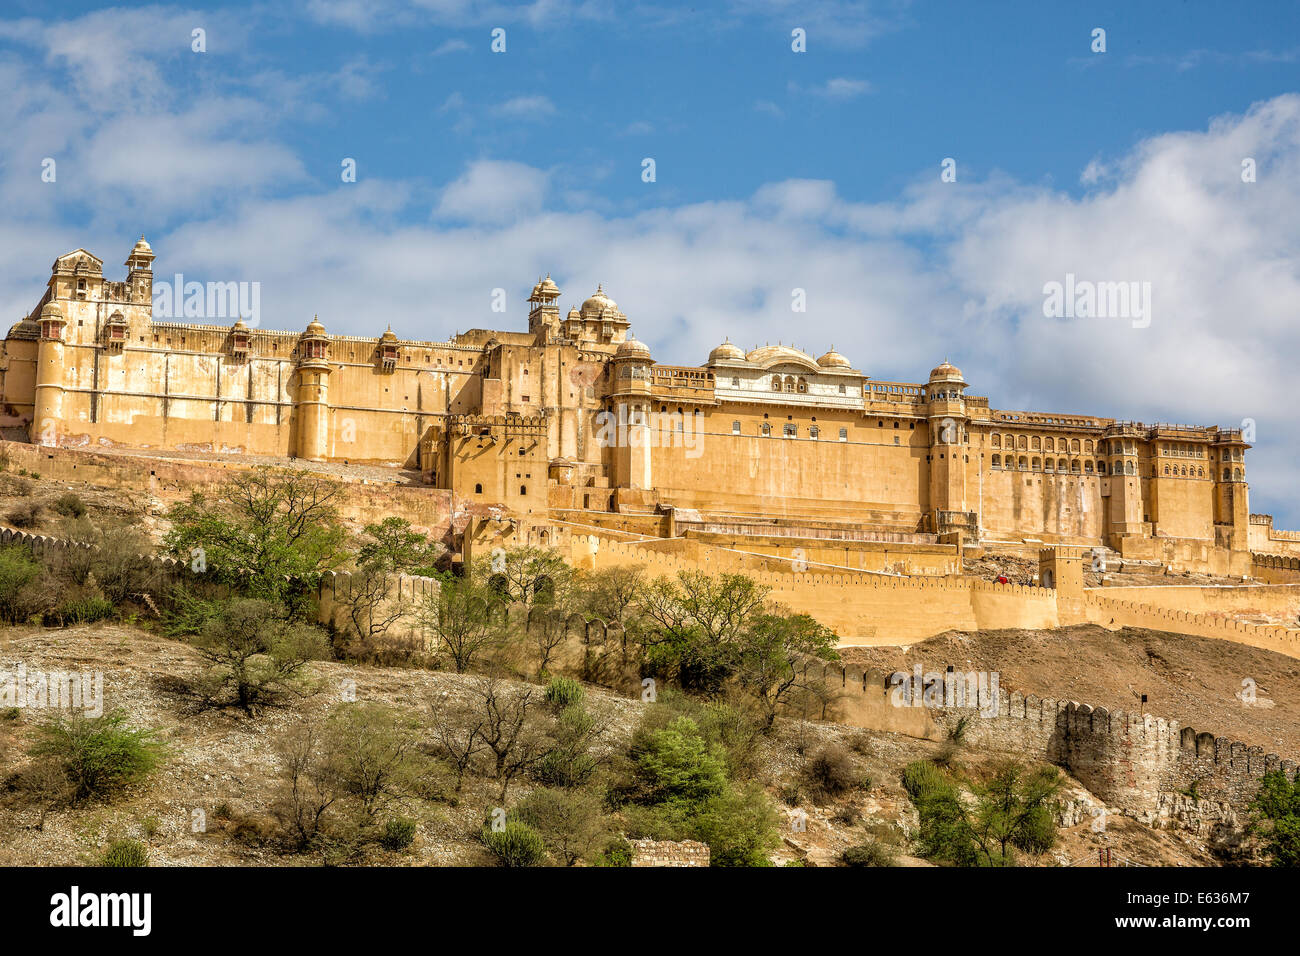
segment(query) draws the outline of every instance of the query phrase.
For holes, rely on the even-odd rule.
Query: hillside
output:
[[[998,672],[1001,688],[1059,699],[1069,699],[1114,710],[1141,711],[1177,720],[1184,725],[1258,746],[1292,760],[1300,753],[1300,660],[1226,641],[1130,628],[1113,631],[1090,624],[1049,631],[1007,630],[973,633],[951,632],[906,647],[853,647],[841,651],[846,661],[864,668],[911,671],[916,664],[937,672],[952,664],[956,669]],[[1257,702],[1248,707],[1239,696],[1246,678],[1255,681]]]
[[[266,842],[271,803],[281,776],[274,741],[301,718],[319,715],[338,703],[347,681],[355,682],[356,699],[404,707],[426,730],[432,714],[464,698],[475,679],[470,675],[325,663],[312,665],[319,693],[251,718],[235,711],[197,711],[173,691],[177,678],[193,676],[200,663],[189,647],[125,625],[88,625],[60,631],[31,627],[0,629],[0,670],[25,661],[27,668],[103,670],[105,677],[105,710],[122,709],[134,725],[160,728],[169,757],[152,780],[112,803],[55,810],[37,830],[38,813],[7,794],[0,813],[0,866],[90,863],[113,838],[129,837],[145,841],[154,865],[300,865],[318,862],[315,858],[280,853]],[[901,845],[901,865],[929,865],[905,852],[917,818],[899,781],[904,765],[937,755],[941,744],[836,725],[779,719],[774,733],[759,745],[757,780],[783,809],[782,845],[772,856],[777,864],[798,859],[815,866],[832,863],[840,851],[873,835]],[[1127,819],[1113,818],[1105,836],[1090,832],[1087,811],[1095,803],[1077,783],[1068,779],[1064,797],[1069,828],[1060,830],[1058,846],[1041,858],[1024,858],[1025,865],[1096,865],[1096,848],[1109,845],[1118,858],[1149,865],[1203,865],[1215,862],[1200,842],[1184,834],[1151,830]],[[470,779],[459,799],[411,800],[402,809],[419,824],[414,846],[402,853],[376,850],[357,862],[386,865],[490,865],[494,862],[477,837],[480,825],[497,801],[491,781]],[[796,802],[808,815],[804,833],[791,826],[792,793],[807,755],[837,741],[851,752],[856,771],[870,783],[840,798],[816,801],[803,791]],[[602,747],[610,754],[624,746],[648,705],[588,686],[590,710],[609,726]],[[21,770],[37,713],[9,711],[0,722],[0,762],[10,771]],[[960,759],[976,772],[997,756],[969,749]],[[195,808],[205,811],[208,831],[194,834],[190,822]],[[528,792],[532,784],[523,780],[511,794],[510,804]]]

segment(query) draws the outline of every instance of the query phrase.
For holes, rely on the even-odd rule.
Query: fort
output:
[[[315,318],[300,332],[156,319],[152,248],[142,237],[127,254],[124,282],[105,277],[103,260],[81,248],[57,257],[43,295],[5,337],[0,362],[3,437],[54,448],[147,449],[163,455],[216,454],[383,466],[416,474],[431,489],[446,490],[470,513],[505,512],[527,523],[562,518],[643,532],[659,517],[669,533],[784,539],[786,549],[830,542],[860,564],[861,544],[1026,546],[1032,554],[1044,543],[1104,548],[1124,559],[1160,561],[1221,574],[1249,575],[1252,548],[1272,534],[1250,516],[1243,432],[1236,428],[1141,423],[1089,415],[1000,409],[972,391],[960,369],[944,360],[921,382],[876,381],[832,347],[817,358],[789,344],[763,345],[746,351],[726,340],[699,366],[660,365],[630,332],[630,320],[602,287],[564,314],[559,286],[548,276],[532,287],[527,331],[471,330],[441,342],[401,338],[390,327],[370,337],[332,334]]]

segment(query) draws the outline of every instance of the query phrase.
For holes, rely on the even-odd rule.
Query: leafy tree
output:
[[[545,855],[545,842],[539,832],[520,819],[507,819],[502,829],[494,831],[489,824],[482,831],[482,840],[504,867],[523,867],[532,866],[542,861]]]
[[[642,601],[647,627],[642,637],[647,663],[651,670],[676,679],[688,690],[708,694],[716,693],[737,669],[741,637],[763,612],[770,589],[741,574],[710,575],[700,571],[682,571],[673,579],[661,578],[645,589]]]
[[[710,863],[714,866],[771,866],[769,853],[779,845],[777,812],[771,801],[756,784],[743,787],[730,787],[706,801],[695,815],[688,830],[691,836],[709,845],[711,852]]]
[[[811,660],[834,661],[839,659],[835,649],[838,639],[834,632],[806,614],[766,613],[756,616],[750,625],[739,635],[738,674],[741,685],[757,699],[764,715],[766,730],[774,725],[778,711],[799,685],[814,683],[820,678],[808,676],[807,665]]]
[[[1055,842],[1055,797],[1061,786],[1060,773],[1055,767],[1045,766],[1029,769],[1014,761],[1004,761],[997,766],[991,780],[974,787],[977,803],[972,830],[984,862],[992,863],[1011,861],[1011,847],[1035,853],[1046,852]]]
[[[238,706],[253,715],[258,708],[278,704],[287,694],[301,694],[307,691],[305,667],[309,661],[328,657],[328,647],[320,628],[293,620],[281,605],[266,600],[242,598],[223,604],[203,624],[190,642],[209,663],[207,670],[194,682],[193,689],[209,706]]]
[[[34,557],[29,549],[20,545],[12,544],[0,547],[0,620],[10,624],[24,623],[33,615],[43,610],[52,603],[45,590],[34,587],[42,574],[42,566]]]
[[[250,596],[283,602],[297,614],[304,613],[323,571],[336,569],[344,559],[346,534],[339,521],[335,504],[342,486],[309,472],[261,467],[238,473],[215,494],[196,490],[188,501],[176,504],[167,515],[173,526],[164,539],[165,548],[176,557],[230,585],[245,590]]]
[[[390,516],[377,523],[367,525],[364,530],[370,540],[363,542],[357,554],[357,563],[359,567],[374,566],[386,572],[422,576],[434,576],[437,572],[434,565],[446,550],[445,546],[412,529],[410,522],[400,517]]]
[[[528,546],[498,551],[494,555],[474,561],[470,572],[477,583],[506,603],[521,603],[529,607],[567,607],[572,590],[573,570],[558,551]]]
[[[1281,770],[1272,770],[1263,775],[1259,790],[1249,806],[1253,816],[1251,828],[1263,834],[1265,852],[1273,866],[1290,867],[1300,865],[1300,781],[1291,782]]]
[[[417,610],[418,621],[432,638],[439,649],[448,656],[456,673],[464,673],[485,653],[498,647],[503,641],[501,614],[496,601],[480,582],[471,578],[445,577],[435,592],[423,598]]]

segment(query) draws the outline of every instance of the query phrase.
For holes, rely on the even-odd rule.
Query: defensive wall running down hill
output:
[[[942,740],[965,718],[965,742],[994,750],[1043,760],[1064,767],[1104,804],[1153,825],[1184,827],[1203,832],[1217,825],[1238,826],[1265,773],[1276,769],[1295,780],[1297,764],[1262,749],[1183,726],[1177,721],[1142,713],[1130,713],[997,688],[973,675],[929,673],[921,678],[921,687],[933,686],[936,706],[927,706],[920,688],[908,704],[903,689],[906,680],[916,687],[916,676],[815,664],[824,680],[840,691],[834,705],[841,722]],[[956,700],[966,706],[943,706]]]

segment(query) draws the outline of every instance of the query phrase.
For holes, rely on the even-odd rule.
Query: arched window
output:
[[[527,495],[527,490],[526,486],[522,485],[521,484],[519,493],[522,497]]]
[[[787,375],[784,380],[784,387],[786,392],[793,392],[796,390],[794,377]]]
[[[816,426],[811,426],[809,430],[809,438],[816,441],[819,437],[819,428]]]
[[[1041,463],[1039,457],[1034,457],[1032,460],[1032,469],[1036,471],[1041,470]]]
[[[1098,460],[1097,463],[1097,473],[1103,475],[1107,472],[1106,462]]]
[[[1019,470],[1027,470],[1028,464],[1026,456],[1020,456],[1018,459],[1018,466]]]
[[[839,429],[839,441],[847,441],[848,433],[846,428],[843,427]]]
[[[1032,440],[1031,445],[1032,450],[1041,450],[1041,440],[1039,436],[1033,436]]]
[[[483,489],[482,484],[475,484],[475,494],[483,494]]]
[[[1088,460],[1084,462],[1084,470],[1086,474],[1093,474],[1093,464],[1092,460]]]
[[[1204,477],[1204,467],[1198,467],[1197,472],[1197,477]]]
[[[1017,445],[1018,449],[1023,450],[1027,450],[1027,440],[1026,436],[1022,435],[1018,436]]]
[[[1222,480],[1226,481],[1230,479],[1230,469],[1226,467],[1223,470]]]
[[[1073,439],[1070,444],[1070,451],[1071,451],[1076,453],[1080,451],[1080,443],[1078,439]]]
[[[1242,469],[1238,468],[1235,471],[1234,479],[1238,481],[1242,479],[1243,474]]]
[[[1077,459],[1071,461],[1070,465],[1070,469],[1072,474],[1080,474],[1080,464]]]
[[[1094,444],[1092,440],[1087,440],[1084,445],[1084,452],[1090,455],[1094,453]]]
[[[991,437],[991,448],[1001,448],[1001,440],[999,435],[995,433]]]
[[[1001,456],[996,454],[991,457],[991,467],[994,469],[1000,469],[1001,465]]]
[[[732,426],[732,435],[739,435],[741,432],[741,423],[738,421],[733,421]]]
[[[1130,461],[1125,463],[1125,474],[1130,476],[1135,475],[1135,466],[1133,462]]]
[[[1047,458],[1044,462],[1044,471],[1048,473],[1054,473],[1054,462],[1052,458]]]
[[[1164,467],[1164,472],[1163,470],[1164,475],[1169,475],[1170,473],[1170,469],[1169,465],[1166,464]]]
[[[1054,451],[1054,439],[1050,437],[1045,439],[1044,450],[1049,451]]]
[[[808,390],[807,382],[805,378],[801,377],[798,380],[797,388],[799,393],[806,393]]]
[[[765,437],[770,437],[771,433],[771,426],[767,423],[763,423],[761,427],[761,435]]]
[[[772,382],[772,389],[776,391],[782,391],[782,377],[779,375],[774,375]]]

